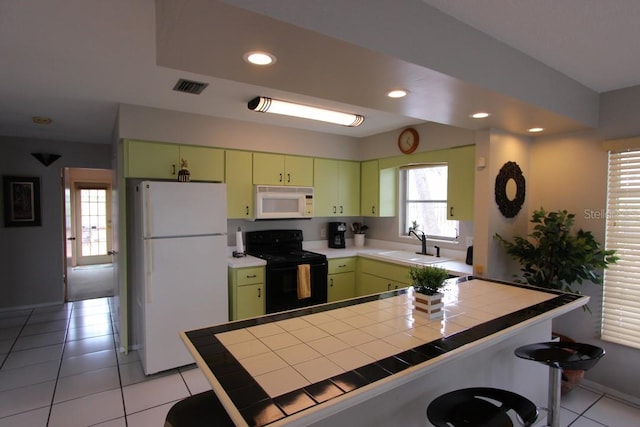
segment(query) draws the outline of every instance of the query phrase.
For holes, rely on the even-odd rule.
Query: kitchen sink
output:
[[[392,251],[385,251],[377,253],[378,256],[390,258],[418,264],[430,264],[448,261],[448,259],[440,257],[436,257],[432,255],[423,255],[413,252],[398,250]]]

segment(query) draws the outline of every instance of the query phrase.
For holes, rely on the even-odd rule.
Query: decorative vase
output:
[[[357,247],[363,247],[365,242],[365,234],[354,234],[354,245]]]
[[[431,295],[427,295],[419,293],[415,293],[414,296],[415,299],[414,304],[415,310],[419,311],[423,313],[427,314],[429,319],[438,319],[443,317],[443,310],[444,302],[443,304],[444,293],[438,293]]]

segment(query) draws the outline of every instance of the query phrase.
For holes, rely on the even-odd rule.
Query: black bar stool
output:
[[[187,397],[173,405],[166,416],[164,427],[234,427],[234,424],[214,392],[211,390]]]
[[[605,352],[602,348],[588,344],[571,342],[544,342],[521,346],[515,350],[515,355],[520,358],[535,361],[549,366],[548,415],[548,426],[553,427],[559,427],[560,415],[561,373],[562,369],[573,370],[589,370],[604,356]]]
[[[510,427],[514,425],[509,414],[510,410],[516,415],[516,419],[524,426],[530,426],[536,421],[538,413],[536,405],[525,397],[509,391],[495,388],[479,387],[456,390],[442,395],[432,401],[427,408],[427,419],[437,427]]]

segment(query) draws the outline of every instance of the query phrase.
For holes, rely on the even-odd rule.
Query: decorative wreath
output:
[[[525,198],[525,179],[520,168],[516,162],[507,162],[502,167],[496,177],[495,184],[495,200],[502,214],[507,218],[511,218],[517,215],[523,205]],[[507,183],[512,178],[516,184],[516,195],[512,201],[507,197],[506,190]]]

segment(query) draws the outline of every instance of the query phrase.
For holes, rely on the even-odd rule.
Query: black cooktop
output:
[[[266,260],[268,264],[291,263],[307,263],[322,262],[326,261],[326,256],[324,255],[302,249],[303,235],[302,230],[266,230],[258,231],[246,232],[246,250],[247,254]]]

